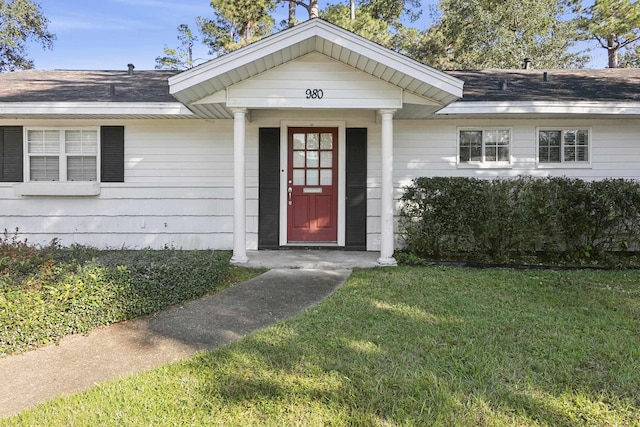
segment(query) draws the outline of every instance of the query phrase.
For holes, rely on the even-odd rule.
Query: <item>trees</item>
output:
[[[617,65],[617,55],[626,50],[623,65],[638,63],[637,52],[633,51],[634,42],[640,39],[640,3],[635,0],[596,0],[593,6],[583,10],[580,6],[583,0],[441,0],[433,7],[435,24],[427,30],[413,27],[422,10],[420,0],[343,0],[331,2],[321,11],[318,0],[211,0],[213,18],[198,18],[198,26],[203,36],[201,40],[209,47],[212,55],[223,54],[270,34],[277,28],[273,17],[278,6],[284,5],[286,16],[278,28],[294,26],[297,22],[296,10],[303,11],[302,19],[320,17],[392,49],[440,69],[521,68],[525,58],[529,58],[536,68],[579,68],[584,66],[589,58],[575,48],[578,41],[588,37],[597,41],[610,52],[610,66]],[[168,50],[160,59],[175,60],[189,50],[184,43],[178,49]]]
[[[271,33],[274,25],[274,21],[270,13],[275,8],[275,0],[236,0],[232,1],[220,0],[211,0],[211,6],[214,11],[214,19],[207,19],[199,16],[196,21],[203,36],[203,41],[209,48],[210,54],[215,55],[223,54],[253,42]]]
[[[441,13],[435,25],[421,34],[422,45],[430,47],[428,50],[419,45],[413,47],[412,51],[422,60],[432,65],[447,68],[481,69],[486,68],[521,68],[524,58],[530,58],[535,66],[547,68],[567,68],[583,66],[587,59],[583,56],[569,51],[577,38],[576,26],[573,21],[563,19],[564,14],[568,11],[569,0],[442,0],[438,3]]]
[[[595,0],[594,4],[585,10],[583,15],[579,21],[580,29],[586,38],[595,39],[602,48],[607,49],[608,57],[608,68],[615,68],[619,67],[619,52],[624,48],[639,40],[640,40],[640,3],[634,0]]]
[[[30,40],[38,42],[46,49],[51,49],[56,36],[48,31],[48,20],[42,13],[40,5],[32,0],[0,0],[0,72],[10,71],[33,68],[34,64],[27,56],[26,42]]]
[[[193,57],[193,43],[198,40],[196,36],[195,37],[187,24],[181,24],[178,28],[178,35],[177,37],[180,42],[180,46],[177,48],[170,48],[165,44],[164,51],[165,56],[160,56],[156,57],[156,69],[162,69],[179,70],[190,69],[194,66]]]

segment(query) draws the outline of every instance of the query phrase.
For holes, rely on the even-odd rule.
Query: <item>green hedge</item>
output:
[[[82,247],[63,249],[51,247],[38,250],[9,236],[5,233],[4,239],[0,238],[0,354],[10,353],[57,340],[70,333],[84,333],[97,326],[116,322],[156,312],[165,307],[200,296],[224,286],[229,274],[228,262],[229,254],[225,252],[164,250],[118,251],[99,251]]]
[[[406,251],[419,257],[440,259],[449,258],[498,262],[530,257],[561,260],[582,263],[602,258],[609,254],[621,255],[640,249],[640,182],[632,180],[612,179],[589,181],[567,178],[542,178],[524,177],[488,180],[472,178],[429,178],[421,177],[414,180],[404,193],[400,224]]]

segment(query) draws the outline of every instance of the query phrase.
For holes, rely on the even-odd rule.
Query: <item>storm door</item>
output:
[[[338,166],[337,158],[338,132],[337,128],[289,128],[288,135],[288,160],[287,195],[288,243],[300,242],[337,243],[338,193]]]

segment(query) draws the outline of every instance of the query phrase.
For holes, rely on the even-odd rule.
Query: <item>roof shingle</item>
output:
[[[579,70],[556,69],[552,70],[502,70],[446,71],[446,73],[465,82],[462,102],[500,101],[587,101],[608,102],[615,101],[640,102],[640,69],[587,69]],[[169,92],[168,78],[178,73],[177,71],[135,71],[131,76],[125,71],[26,70],[18,72],[0,74],[0,102],[177,102]],[[501,81],[506,81],[506,89],[500,90]],[[543,77],[547,72],[547,82]]]
[[[596,101],[600,102],[621,101],[633,102],[640,101],[640,69],[630,69],[591,69],[515,70],[446,71],[451,75],[464,81],[464,91],[463,102],[491,101]],[[501,81],[506,81],[506,89],[500,90]],[[543,80],[545,71],[547,75],[547,81]]]
[[[136,71],[130,76],[127,71],[92,71],[58,70],[51,71],[37,70],[27,70],[18,72],[0,74],[0,102],[178,102],[169,93],[168,78],[178,72],[175,71]]]

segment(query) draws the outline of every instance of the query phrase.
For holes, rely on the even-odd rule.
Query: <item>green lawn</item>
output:
[[[272,425],[393,426],[397,425],[486,426],[640,426],[640,271],[545,271],[475,270],[424,267],[358,270],[336,294],[295,318],[259,332],[226,347],[148,372],[99,386],[75,396],[59,399],[0,422],[0,425],[92,426]]]

